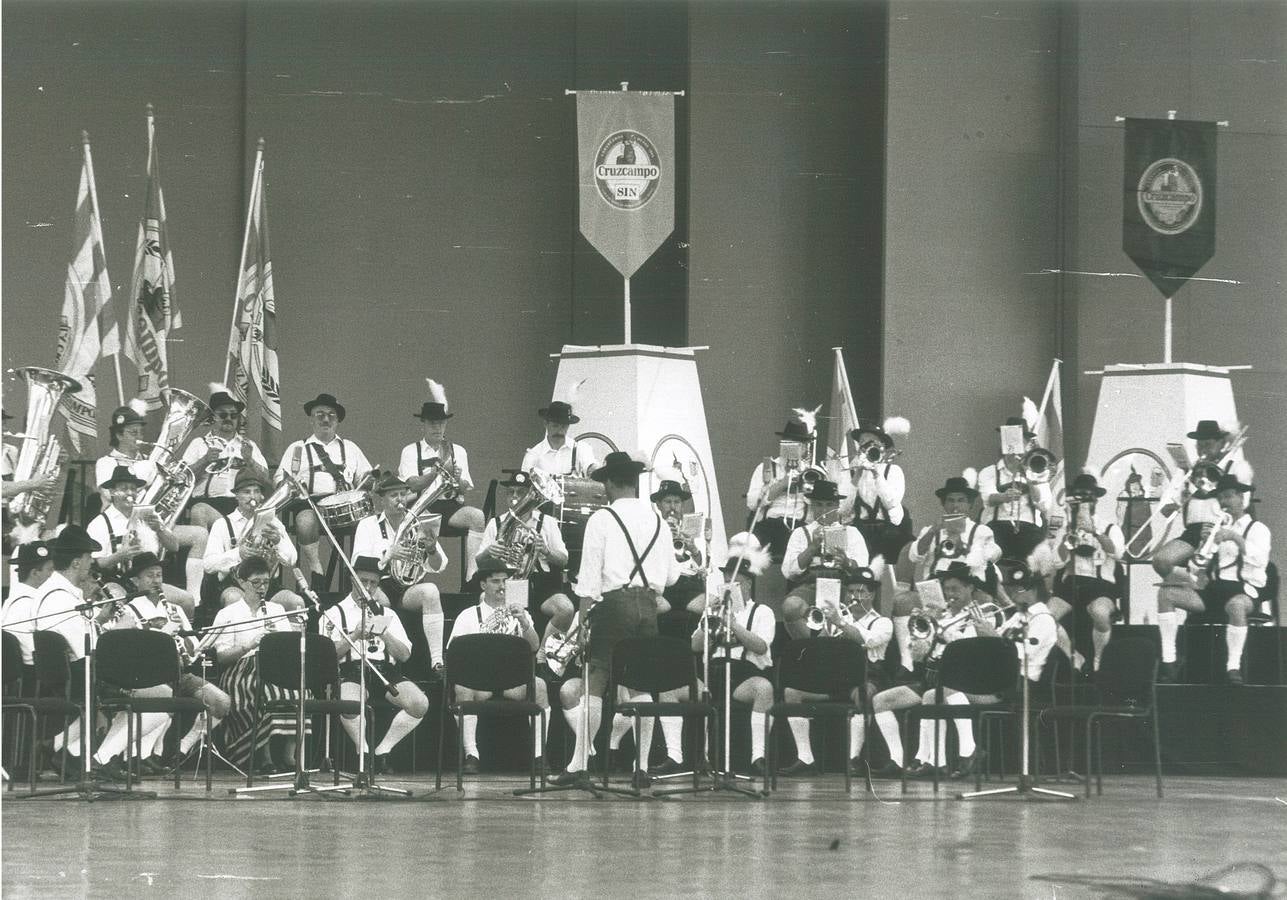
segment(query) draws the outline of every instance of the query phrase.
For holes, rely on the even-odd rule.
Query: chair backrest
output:
[[[862,646],[845,638],[819,638],[790,641],[781,654],[778,680],[780,689],[788,687],[810,693],[848,696],[853,689],[864,684],[866,676],[866,651]]]
[[[655,636],[622,639],[612,649],[610,667],[612,684],[625,686],[633,691],[655,695],[689,686],[691,697],[696,691],[696,676],[695,659],[688,641],[674,637]]]
[[[0,649],[3,669],[2,676],[2,683],[6,693],[13,687],[15,694],[24,674],[21,645],[17,636],[4,630],[2,645]]]
[[[698,614],[684,609],[679,609],[658,617],[658,634],[661,636],[681,639],[687,647],[692,632],[697,626],[700,618]]]
[[[267,633],[262,637],[257,651],[256,670],[261,683],[269,684],[280,689],[298,691],[300,682],[299,632],[292,631]],[[315,695],[321,695],[329,687],[334,687],[338,681],[338,664],[335,646],[331,639],[316,633],[305,633],[305,686]]]
[[[180,670],[177,649],[172,636],[156,630],[128,628],[105,631],[99,638],[94,653],[94,670],[96,679],[123,689],[132,690],[177,682]]]
[[[1105,703],[1114,704],[1132,703],[1146,705],[1152,704],[1160,651],[1153,641],[1140,638],[1120,638],[1115,636],[1105,647],[1095,681]]]
[[[33,664],[36,679],[39,683],[42,693],[51,688],[60,693],[70,678],[71,649],[66,640],[60,633],[49,631],[35,631],[34,636]]]
[[[1013,690],[1018,683],[1020,665],[1015,643],[998,637],[976,637],[956,640],[947,645],[939,664],[939,685],[969,694],[985,694],[998,695]]]
[[[452,684],[478,691],[494,693],[531,684],[534,677],[534,652],[526,640],[519,636],[498,634],[471,634],[453,638],[446,649],[444,661],[448,678]]]
[[[1276,624],[1278,620],[1280,584],[1280,574],[1277,564],[1271,561],[1266,566],[1266,583],[1260,592],[1260,601],[1269,603],[1269,612],[1271,616],[1271,624]]]

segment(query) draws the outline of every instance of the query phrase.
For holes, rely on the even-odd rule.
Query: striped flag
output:
[[[847,435],[859,425],[841,347],[833,348],[835,355],[829,415],[827,449],[829,458],[839,459],[847,462],[849,452]]]
[[[162,406],[161,391],[169,384],[169,372],[167,339],[171,331],[182,327],[181,316],[175,301],[173,261],[166,232],[166,214],[159,172],[153,115],[149,104],[147,117],[148,135],[147,181],[144,212],[139,225],[131,290],[129,326],[126,330],[126,356],[135,364],[139,377],[139,395],[152,411]]]
[[[236,310],[229,340],[228,383],[236,395],[249,406],[257,406],[262,420],[261,448],[270,460],[279,458],[282,447],[282,420],[276,326],[276,312],[271,270],[263,177],[263,142],[257,156],[237,291]]]
[[[81,436],[93,440],[97,434],[94,372],[100,358],[116,355],[120,352],[119,336],[111,305],[111,288],[107,270],[88,133],[82,133],[83,158],[74,219],[73,257],[68,265],[59,333],[56,368],[80,381],[83,387],[78,393],[66,396],[60,408],[66,420],[69,438],[75,451],[81,451]]]

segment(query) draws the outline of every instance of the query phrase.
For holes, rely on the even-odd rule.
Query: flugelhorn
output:
[[[13,472],[13,481],[43,479],[59,472],[64,451],[57,437],[50,433],[52,419],[64,397],[81,389],[80,382],[57,371],[39,367],[26,367],[15,370],[15,374],[22,376],[27,383],[27,410],[24,433]],[[12,535],[16,544],[38,539],[44,528],[55,498],[53,493],[29,491],[18,495],[9,503],[8,512],[14,523]]]
[[[1229,527],[1233,521],[1232,515],[1225,511],[1211,528],[1202,543],[1192,556],[1192,562],[1195,567],[1202,568],[1207,566],[1217,551],[1218,545],[1217,535],[1220,531]]]

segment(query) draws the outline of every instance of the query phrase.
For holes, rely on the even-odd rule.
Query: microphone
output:
[[[302,594],[307,599],[312,610],[320,612],[320,600],[317,594],[313,590],[305,576],[298,567],[292,567],[291,571]]]

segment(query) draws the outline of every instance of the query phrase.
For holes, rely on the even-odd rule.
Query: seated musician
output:
[[[258,555],[270,563],[270,574],[277,576],[279,566],[293,567],[297,558],[296,550],[280,520],[274,517],[258,530],[254,530],[256,514],[272,485],[266,477],[252,467],[245,467],[238,475],[234,486],[235,510],[219,518],[211,528],[205,559],[208,589],[204,592],[199,619],[211,622],[220,607],[239,598],[240,594],[233,577],[234,569],[247,558]],[[290,611],[304,607],[303,598],[293,591],[284,588],[270,593],[272,600]]]
[[[114,410],[109,421],[109,452],[95,461],[95,484],[102,485],[118,466],[124,465],[146,485],[157,473],[155,465],[148,460],[148,455],[142,448],[147,408],[145,401],[137,398]],[[110,492],[100,488],[101,510],[112,503]]]
[[[684,503],[691,500],[691,492],[681,480],[662,480],[657,490],[650,495],[651,500],[671,530],[672,542],[680,574],[676,582],[665,589],[663,598],[667,605],[663,608],[659,607],[659,612],[685,609],[690,603],[704,599],[706,589],[703,550],[693,537],[684,534],[681,529]]]
[[[792,419],[779,433],[779,456],[764,459],[753,471],[746,495],[747,508],[752,515],[762,510],[761,518],[751,523],[751,530],[761,544],[769,549],[775,562],[781,561],[793,530],[805,517],[803,469],[812,457],[812,448],[816,433],[800,419]]]
[[[452,528],[467,530],[466,542],[467,580],[472,577],[484,527],[484,515],[478,507],[464,504],[463,495],[474,488],[464,447],[446,440],[447,420],[455,415],[449,411],[444,389],[436,381],[428,380],[432,400],[423,404],[419,413],[414,416],[422,421],[423,437],[402,449],[397,473],[411,491],[418,494],[432,481],[440,464],[459,482],[459,492],[450,491],[428,507],[428,511],[441,516],[444,524]]]
[[[762,776],[765,771],[766,712],[774,701],[771,646],[776,630],[776,618],[771,608],[752,599],[752,579],[766,571],[771,561],[771,555],[752,534],[744,532],[730,537],[726,559],[721,569],[727,581],[721,587],[722,597],[712,597],[709,610],[706,593],[692,601],[691,610],[703,613],[699,626],[691,635],[693,652],[703,653],[703,642],[710,639],[711,626],[715,626],[720,639],[711,641],[710,658],[711,695],[717,705],[723,706],[725,670],[731,672],[731,699],[750,706],[751,773]],[[723,602],[732,604],[727,610],[732,634],[725,636],[721,626],[712,620],[712,616],[723,619]],[[730,663],[717,665],[714,660],[729,657]],[[670,719],[663,719],[663,732]]]
[[[999,460],[979,471],[978,488],[984,505],[979,521],[990,526],[995,541],[1006,559],[1025,560],[1046,539],[1046,521],[1053,504],[1049,483],[1029,480],[1025,468],[1025,452],[1004,452]],[[1037,437],[1021,417],[1009,417],[1004,427],[1016,429],[1022,428],[1023,440],[1029,448]],[[1017,447],[1011,444],[1008,449],[1016,451]]]
[[[1235,467],[1249,478],[1250,472],[1240,447],[1234,445],[1231,434],[1213,420],[1200,420],[1195,430],[1186,434],[1188,438],[1195,441],[1197,460],[1192,469],[1175,479],[1176,487],[1168,489],[1159,512],[1164,518],[1181,511],[1184,529],[1180,536],[1164,543],[1153,554],[1151,560],[1154,569],[1165,578],[1174,570],[1183,568],[1222,518],[1222,507],[1216,495],[1216,483],[1220,476],[1233,472]],[[1179,586],[1184,587],[1184,574],[1181,570]],[[1131,550],[1137,550],[1137,544],[1133,543]],[[1228,459],[1221,464],[1221,459],[1227,455]]]
[[[406,485],[395,473],[385,473],[377,479],[372,491],[372,500],[377,512],[358,521],[353,544],[353,559],[372,556],[379,562],[382,574],[376,594],[377,600],[390,607],[420,613],[433,669],[440,670],[442,665],[444,615],[442,609],[439,588],[426,580],[428,574],[444,571],[448,563],[447,557],[436,539],[436,526],[427,523],[416,526],[423,540],[427,542],[429,551],[419,562],[426,571],[420,582],[406,586],[391,573],[390,566],[395,562],[406,564],[417,563],[405,547],[394,547],[394,539],[406,516],[406,507],[412,501]]]
[[[1022,678],[1026,658],[1026,674],[1031,683],[1040,684],[1049,671],[1047,664],[1050,653],[1057,646],[1059,638],[1059,626],[1044,579],[1024,566],[1016,564],[1005,568],[1005,575],[997,590],[997,598],[1002,606],[1011,604],[1015,607],[999,627],[987,619],[975,620],[975,628],[978,636],[991,637],[999,636],[1013,639],[1020,661],[1020,674]],[[1026,639],[1022,636],[1026,625]]]
[[[832,575],[851,571],[869,564],[868,548],[855,526],[837,524],[842,497],[834,482],[823,479],[815,482],[811,492],[806,495],[807,523],[794,528],[787,544],[782,570],[788,584],[788,592],[782,607],[784,625],[791,638],[801,639],[811,636],[804,620],[810,607],[815,606],[816,580],[820,575]]]
[[[977,598],[988,599],[983,586],[975,577],[969,565],[955,559],[935,576],[941,585],[945,607],[922,609],[921,614],[934,621],[951,623],[948,627],[937,630],[931,642],[916,641],[912,651],[917,664],[908,683],[887,688],[875,694],[871,701],[875,723],[885,740],[890,756],[888,765],[874,774],[880,777],[900,777],[904,759],[903,744],[895,711],[934,702],[934,671],[946,644],[961,638],[976,636],[973,620],[962,614],[969,603]],[[917,763],[909,768],[908,774],[928,777],[936,757],[941,774],[946,774],[945,752],[933,757],[933,721],[927,734],[922,722],[921,743],[917,755]],[[961,756],[972,759],[975,752],[972,724],[967,720],[955,720]],[[949,699],[954,692],[945,691],[945,703],[966,703],[969,699],[962,694],[958,700]],[[972,761],[967,771],[974,771]]]
[[[827,633],[858,643],[865,648],[867,656],[866,678],[863,686],[854,688],[848,698],[855,704],[861,703],[864,695],[869,698],[893,685],[893,675],[885,666],[885,653],[893,634],[892,621],[874,609],[885,561],[877,556],[872,567],[861,567],[853,571],[845,581],[842,600],[844,615],[829,606],[822,607]],[[805,718],[790,717],[788,723],[797,749],[797,761],[781,770],[779,774],[797,776],[817,773],[811,744],[810,721]],[[865,740],[865,723],[862,715],[850,719],[849,749],[851,773],[858,774],[862,764],[859,755]],[[784,701],[793,703],[811,700],[826,700],[828,695],[784,688]]]
[[[262,452],[253,440],[240,433],[244,420],[245,404],[232,395],[227,386],[211,383],[207,419],[210,427],[206,434],[194,437],[185,450],[182,458],[196,478],[189,507],[190,523],[208,530],[220,519],[236,510],[235,486],[238,476],[247,469],[256,472],[262,482],[272,484],[267,462]]]
[[[3,607],[2,622],[3,631],[16,637],[21,653],[24,670],[24,682],[32,683],[27,676],[34,675],[34,640],[36,605],[45,584],[54,572],[54,561],[51,544],[41,541],[32,541],[20,545],[15,552],[16,580],[12,583]]]
[[[542,441],[526,450],[520,468],[525,472],[538,469],[557,475],[573,475],[585,478],[597,465],[591,446],[575,441],[568,441],[568,427],[580,422],[580,417],[574,414],[571,403],[557,400],[551,402],[549,406],[538,409],[538,414],[544,422],[545,436]]]
[[[511,489],[508,498],[510,510],[489,521],[483,531],[478,560],[497,557],[498,534],[514,534],[515,538],[498,550],[502,560],[521,576],[523,567],[530,566],[527,608],[532,612],[539,611],[547,619],[558,616],[565,619],[572,615],[575,608],[565,589],[565,568],[568,562],[569,554],[555,517],[547,513],[543,505],[531,510],[524,521],[513,521],[512,516],[519,506],[529,506],[529,476],[517,472],[514,477],[503,481],[502,485]]]
[[[852,524],[857,527],[872,554],[896,563],[904,546],[912,539],[912,522],[903,504],[905,489],[905,478],[902,468],[892,460],[895,454],[894,436],[907,434],[910,426],[906,418],[890,417],[883,424],[875,421],[860,421],[859,426],[848,433],[858,451],[849,460],[851,478],[850,497],[842,506],[842,520],[848,520],[852,509]]]
[[[513,572],[507,565],[494,559],[487,558],[479,562],[480,599],[477,605],[465,609],[456,617],[448,642],[464,635],[487,633],[518,635],[529,643],[534,653],[539,649],[539,638],[527,610],[520,604],[508,602],[506,596],[507,583]],[[481,767],[477,740],[478,716],[464,716],[462,725],[465,759],[463,773],[476,775]],[[543,764],[543,750],[549,722],[549,704],[547,687],[543,679],[537,678],[535,682],[535,702],[546,710],[545,733],[538,733],[533,749],[538,767]],[[493,694],[456,685],[454,689],[457,702],[488,700]],[[526,699],[526,686],[520,686],[504,691],[504,698],[516,700]]]
[[[302,609],[289,616],[283,604],[264,599],[271,580],[268,562],[261,557],[251,556],[240,563],[234,571],[235,586],[226,590],[233,592],[227,603],[217,614],[212,629],[216,635],[213,645],[221,670],[220,685],[232,700],[232,710],[225,719],[225,744],[229,758],[242,769],[253,763],[261,771],[286,771],[294,768],[296,744],[296,714],[292,712],[273,715],[260,724],[258,744],[252,746],[258,684],[256,664],[259,644],[265,633],[299,630],[297,619],[305,613]],[[298,691],[265,684],[262,690],[267,701],[297,701]]]
[[[86,530],[90,537],[103,548],[93,555],[99,569],[104,575],[123,579],[133,557],[145,551],[160,555],[163,550],[173,553],[178,550],[179,542],[172,529],[167,527],[154,509],[137,516],[133,515],[139,490],[145,484],[124,465],[118,465],[99,486],[111,497],[111,502],[88,525]],[[195,608],[195,597],[186,591],[170,585],[162,585],[166,600],[178,604],[190,617]]]
[[[352,590],[344,599],[326,610],[319,624],[320,633],[334,640],[340,670],[342,699],[366,701],[361,692],[361,658],[352,645],[366,644],[366,658],[397,691],[396,696],[384,691],[387,701],[399,708],[384,736],[375,748],[371,771],[376,774],[389,773],[388,755],[402,739],[421,723],[429,707],[428,699],[420,688],[401,673],[399,666],[411,657],[411,643],[398,616],[381,606],[379,614],[369,609],[364,619],[362,602]],[[380,586],[381,574],[378,558],[360,555],[352,562],[361,586],[372,599]],[[358,742],[358,715],[341,717],[342,726],[356,747]],[[365,676],[368,687],[382,687],[375,675],[368,671]],[[368,752],[363,737],[363,751]]]
[[[111,624],[112,628],[155,629],[171,635],[180,647],[180,659],[190,658],[189,666],[196,661],[194,654],[197,648],[195,638],[182,633],[192,631],[188,618],[180,607],[164,598],[161,561],[154,553],[144,552],[131,559],[128,576],[133,587],[130,598],[120,607],[120,612]],[[199,699],[209,713],[211,730],[218,726],[231,709],[231,698],[222,690],[189,669],[181,674],[178,685],[178,696]],[[176,766],[192,752],[205,730],[205,716],[198,716],[189,730],[179,742]],[[143,760],[150,761],[154,756],[151,747],[160,747],[169,723],[168,717],[162,716],[162,723],[154,730],[143,734]],[[151,771],[156,774],[157,768],[154,764]]]
[[[1175,640],[1177,629],[1175,607],[1188,609],[1191,623],[1226,624],[1226,680],[1231,685],[1243,685],[1242,659],[1247,633],[1247,617],[1254,609],[1267,582],[1267,566],[1271,549],[1271,532],[1265,524],[1253,518],[1249,511],[1249,499],[1253,490],[1247,465],[1241,464],[1218,480],[1215,495],[1225,516],[1191,558],[1192,573],[1187,584],[1168,578],[1159,591],[1159,628],[1162,638],[1160,680],[1173,681],[1177,675]]]
[[[355,489],[358,483],[372,468],[361,448],[353,441],[337,436],[338,425],[344,421],[347,412],[333,395],[322,393],[302,406],[310,421],[312,433],[307,439],[293,442],[282,455],[281,470],[296,477],[315,502],[336,493]],[[300,567],[306,577],[314,578],[315,589],[326,589],[320,584],[322,571],[319,552],[320,527],[315,514],[305,500],[299,499],[287,508],[295,513],[295,535],[298,545]]]
[[[1098,670],[1103,651],[1111,637],[1113,622],[1119,615],[1116,602],[1120,595],[1117,582],[1117,564],[1123,555],[1125,541],[1122,531],[1111,515],[1096,515],[1097,500],[1106,493],[1092,473],[1084,472],[1076,476],[1066,494],[1071,510],[1067,536],[1057,547],[1058,561],[1061,568],[1049,606],[1057,620],[1063,621],[1072,612],[1074,645],[1083,656],[1093,654],[1093,672]],[[1088,630],[1091,646],[1087,647],[1084,637]]]

